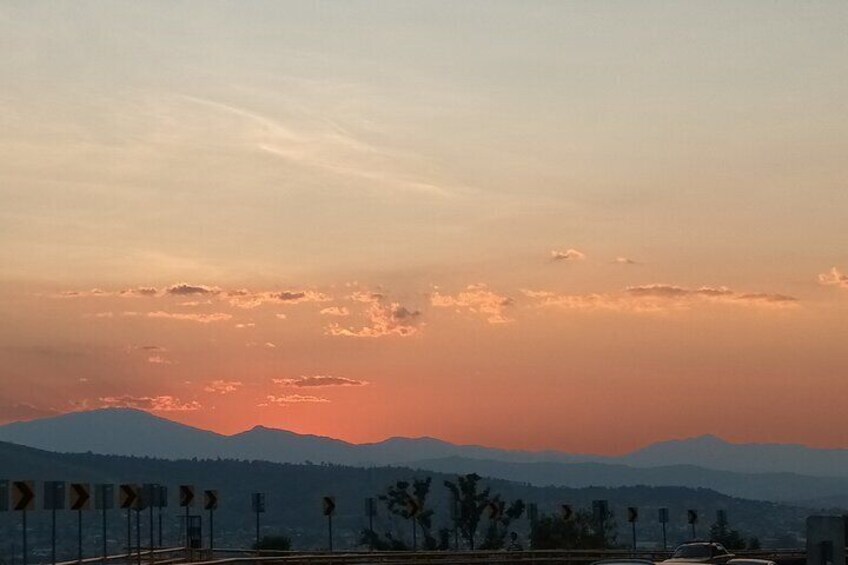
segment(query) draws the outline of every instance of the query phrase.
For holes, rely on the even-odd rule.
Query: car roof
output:
[[[592,565],[612,565],[615,563],[634,563],[638,565],[654,565],[654,562],[647,559],[639,559],[626,557],[622,557],[617,559],[602,559],[598,561],[593,562]]]

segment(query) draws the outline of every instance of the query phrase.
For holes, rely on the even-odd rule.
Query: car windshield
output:
[[[673,558],[682,558],[686,559],[697,558],[708,558],[712,556],[712,553],[709,546],[705,545],[688,545],[679,547],[673,554]]]

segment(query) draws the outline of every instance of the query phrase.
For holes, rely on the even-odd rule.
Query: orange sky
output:
[[[848,393],[848,253],[845,224],[848,170],[848,6],[841,3],[633,3],[471,2],[440,4],[410,2],[282,3],[256,0],[246,10],[231,4],[14,4],[0,7],[0,33],[5,46],[0,76],[0,290],[0,422],[105,406],[133,406],[197,426],[232,434],[258,424],[364,442],[403,434],[514,448],[620,453],[663,439],[712,433],[734,441],[772,441],[847,448],[840,402]]]

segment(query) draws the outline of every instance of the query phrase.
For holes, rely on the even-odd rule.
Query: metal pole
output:
[[[370,534],[369,543],[369,547],[370,551],[374,551],[374,537],[375,537],[373,525],[374,502],[373,499],[369,499],[368,505],[369,519],[369,530]]]
[[[161,505],[158,509],[158,545],[160,548],[163,547],[162,536],[163,527],[162,510]]]
[[[149,534],[150,548],[151,562],[153,561],[154,549],[154,509],[153,500],[151,500],[149,511]],[[152,499],[155,495],[151,496]]]
[[[82,553],[82,510],[78,510],[78,560],[81,564],[83,558]]]
[[[188,550],[190,546],[189,533],[189,518],[190,512],[189,507],[190,506],[186,505],[185,526],[185,546]]]
[[[601,537],[602,549],[606,550],[606,542],[605,521],[605,517],[602,512],[599,520],[600,524],[600,531]]]
[[[137,557],[137,561],[138,565],[141,565],[141,549],[140,518],[141,510],[138,508],[136,518],[136,541]]]
[[[209,541],[210,553],[210,557],[212,557],[212,553],[214,550],[214,517],[213,519],[214,514],[214,510],[210,509],[209,513],[210,535]]]
[[[632,522],[632,539],[633,545],[632,544],[634,556],[636,552],[636,521]]]
[[[256,545],[257,549],[259,548],[260,540],[260,513],[257,509],[256,516]]]
[[[51,530],[51,563],[54,565],[56,564],[56,512],[55,508],[51,512],[52,516],[51,521],[52,525]],[[52,494],[55,496],[55,490]],[[55,507],[55,500],[54,505]]]
[[[692,534],[692,538],[693,540],[696,539],[696,532],[695,525],[694,521],[691,525]]]
[[[662,523],[663,543],[663,551],[667,551],[667,540],[666,523],[664,522]]]
[[[131,509],[127,507],[127,557],[128,563],[131,558],[132,552],[132,537],[131,532],[132,528],[131,523]]]
[[[332,518],[332,514],[328,514],[328,523],[329,545],[329,551],[332,552],[333,550],[333,541]]]
[[[27,565],[28,561],[28,557],[27,536],[27,511],[23,509],[22,514],[22,561],[23,565]]]
[[[413,543],[413,551],[417,551],[417,532],[416,521],[414,517],[412,517]]]
[[[105,496],[104,497],[104,502],[102,512],[102,530],[103,538],[102,542],[103,548],[103,554],[102,552],[104,562],[105,562],[108,554],[107,547],[107,513],[106,509]]]

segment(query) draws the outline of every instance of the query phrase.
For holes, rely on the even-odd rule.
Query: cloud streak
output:
[[[231,381],[218,379],[210,382],[204,387],[204,391],[207,392],[224,395],[233,393],[238,391],[244,384],[240,381]]]
[[[818,275],[817,279],[820,284],[828,286],[834,286],[845,289],[848,289],[848,275],[841,272],[837,267],[833,267],[829,272]]]
[[[695,307],[700,305],[719,304],[759,307],[791,307],[797,305],[798,301],[795,297],[777,293],[753,292],[740,293],[725,287],[701,287],[693,289],[669,284],[649,284],[629,287],[617,293],[563,294],[548,291],[522,290],[523,294],[539,307],[554,308],[566,310],[607,311],[642,313],[655,313]]]
[[[577,261],[584,260],[587,256],[582,252],[572,248],[570,248],[564,251],[558,250],[553,250],[550,252],[551,260],[556,262],[557,261]]]
[[[312,376],[303,376],[295,378],[272,379],[272,382],[277,385],[287,387],[305,387],[309,388],[316,387],[328,387],[351,386],[357,387],[361,386],[365,386],[369,384],[367,381],[327,375],[316,375]]]
[[[123,395],[119,396],[108,396],[99,398],[100,407],[105,408],[132,408],[154,412],[176,412],[193,411],[201,409],[201,404],[196,401],[185,401],[170,395],[148,396],[142,396]]]
[[[484,316],[487,322],[491,324],[501,324],[513,321],[505,315],[505,310],[515,302],[512,298],[500,295],[492,291],[483,283],[470,285],[463,291],[454,296],[441,294],[436,292],[430,296],[431,305],[440,308],[453,308],[459,310],[465,310]]]

